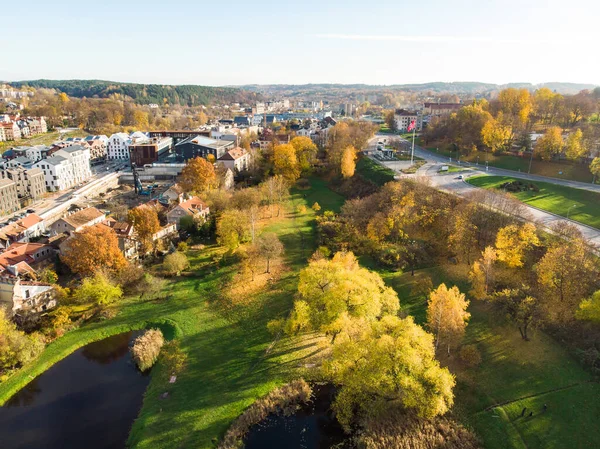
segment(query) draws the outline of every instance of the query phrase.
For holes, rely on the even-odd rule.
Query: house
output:
[[[54,289],[52,285],[42,283],[22,280],[17,276],[4,276],[0,278],[0,307],[3,307],[10,311],[9,316],[17,316],[27,313],[41,313],[56,307],[57,303]]]
[[[35,243],[16,242],[12,244],[0,254],[0,276],[7,275],[12,275],[16,276],[28,272],[33,273],[42,266],[46,265],[47,261],[52,260],[56,253],[53,247],[47,244]]]
[[[132,142],[132,140],[128,134],[122,132],[120,133],[116,133],[110,136],[108,140],[107,147],[107,156],[108,160],[129,160],[129,146]]]
[[[105,226],[111,228],[115,233],[117,235],[119,248],[127,260],[134,260],[138,258],[138,250],[139,244],[135,237],[134,227],[132,224],[118,221],[113,218],[108,218],[99,224],[98,226]]]
[[[235,172],[240,172],[248,169],[250,164],[250,153],[242,147],[237,147],[227,151],[223,156],[222,156],[217,160],[220,162],[226,167],[231,170]]]
[[[234,124],[239,127],[249,127],[251,126],[251,122],[250,117],[246,116],[235,116],[233,120]]]
[[[225,140],[217,140],[202,136],[197,135],[195,136],[191,136],[181,141],[175,145],[175,151],[178,161],[186,161],[198,157],[202,157],[207,158],[210,153],[216,160],[223,156],[227,150],[234,147],[234,142]]]
[[[183,201],[184,194],[183,190],[179,184],[174,184],[167,189],[161,196],[171,202],[179,203]]]
[[[64,233],[71,234],[75,232],[78,232],[87,227],[92,226],[105,220],[107,215],[94,207],[88,207],[61,218],[51,225],[50,228],[54,234],[59,234]]]
[[[35,214],[28,214],[27,216],[15,222],[0,228],[0,248],[4,249],[16,242],[22,242],[29,243],[31,239],[39,237],[46,231],[45,223],[42,218]]]
[[[14,158],[13,158],[6,163],[6,167],[9,168],[24,167],[29,168],[33,165],[33,161],[31,160],[27,157],[20,155]],[[17,154],[16,150],[15,152],[15,156]]]
[[[11,121],[7,123],[0,123],[0,127],[4,128],[4,136],[6,141],[18,140],[21,139],[21,131],[19,127],[16,122]]]
[[[18,197],[18,193],[17,184],[13,181],[9,179],[0,179],[0,216],[12,213],[20,209],[20,203]]]
[[[194,197],[176,205],[170,210],[167,213],[167,219],[169,223],[175,223],[179,226],[181,218],[185,216],[191,216],[195,218],[199,218],[206,219],[209,213],[209,208],[199,197]]]
[[[416,131],[422,131],[423,119],[422,121],[423,116],[416,112],[403,109],[396,109],[394,114],[397,127],[398,130],[402,132],[406,132],[410,124],[414,121],[416,127]]]

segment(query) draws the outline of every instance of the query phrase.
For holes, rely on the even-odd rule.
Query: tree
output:
[[[509,268],[519,268],[524,266],[525,252],[533,246],[538,246],[540,243],[536,233],[535,225],[530,223],[526,223],[520,226],[516,224],[512,224],[502,228],[498,231],[496,239],[497,260],[504,262]]]
[[[542,293],[540,297],[543,301],[546,312],[551,320],[563,322],[572,319],[579,302],[590,293],[590,288],[597,279],[597,265],[584,240],[580,239],[575,239],[568,241],[560,241],[549,249],[535,267],[538,282]]]
[[[290,141],[290,145],[294,147],[296,153],[296,157],[301,171],[306,173],[311,168],[315,161],[318,150],[317,146],[314,143],[309,137],[303,136],[299,136],[294,138]]]
[[[122,297],[123,292],[120,286],[115,284],[102,272],[97,272],[94,276],[85,278],[79,288],[74,292],[73,296],[76,302],[83,304],[92,303],[98,306],[102,306],[110,304],[116,301]]]
[[[566,155],[568,159],[574,160],[578,160],[586,156],[588,152],[583,139],[583,133],[580,128],[575,131],[570,133],[567,138],[566,147]]]
[[[0,306],[0,374],[4,371],[22,366],[34,359],[40,354],[44,347],[44,344],[39,334],[34,333],[28,335],[18,329],[12,321],[8,319],[4,308]]]
[[[77,233],[67,241],[66,249],[61,257],[62,261],[69,266],[72,271],[83,276],[88,276],[92,275],[102,268],[111,272],[117,272],[126,266],[127,262],[119,248],[118,239],[116,233],[109,227],[102,225],[88,227]]]
[[[398,131],[397,123],[395,117],[395,111],[393,110],[388,110],[390,111],[386,111],[384,116],[384,120],[388,128],[391,132],[395,132]]]
[[[362,319],[368,322],[373,321],[384,315],[396,314],[399,308],[399,302],[396,292],[385,284],[378,274],[360,267],[353,253],[349,252],[337,252],[332,259],[324,259],[312,260],[306,268],[301,271],[298,287],[298,295],[297,300],[306,302],[309,310],[310,322],[310,328],[331,335],[333,341],[346,325],[354,319]]]
[[[526,89],[507,88],[501,91],[498,96],[498,101],[500,112],[502,112],[508,123],[511,123],[515,127],[525,127],[533,110],[533,102],[530,92]]]
[[[180,252],[174,252],[167,255],[163,262],[163,270],[169,275],[173,275],[180,276],[181,272],[188,268],[190,264],[188,259],[186,255]]]
[[[539,154],[543,160],[550,160],[559,155],[562,151],[563,147],[562,130],[558,127],[550,127],[543,136],[537,139],[535,147],[535,152]]]
[[[334,344],[331,359],[324,363],[324,376],[340,388],[333,404],[338,420],[346,430],[350,429],[355,414],[367,419],[389,413],[390,409],[399,408],[412,410],[420,417],[429,418],[446,413],[453,404],[453,388],[455,384],[454,378],[446,368],[441,368],[435,357],[433,337],[413,322],[412,317],[403,319],[393,316],[386,316],[352,338],[343,338]]]
[[[274,173],[283,177],[290,185],[296,182],[300,175],[300,167],[296,155],[296,149],[290,144],[282,144],[274,147],[273,152]]]
[[[592,321],[600,323],[600,290],[598,290],[589,298],[584,300],[580,303],[579,308],[576,313],[576,316],[578,319]]]
[[[341,173],[344,178],[350,178],[354,175],[356,166],[356,149],[352,146],[348,146],[343,150],[341,162]]]
[[[488,246],[482,253],[482,258],[474,263],[469,276],[472,286],[471,295],[478,299],[483,299],[487,296],[494,277],[494,266],[497,259],[497,252],[492,247]]]
[[[257,188],[247,188],[236,191],[232,199],[232,203],[235,208],[245,212],[247,214],[250,225],[251,235],[251,241],[255,242],[256,224],[259,218],[260,206],[262,198],[261,191]]]
[[[321,209],[321,207],[318,202],[315,202],[311,207],[312,210],[318,213]]]
[[[197,119],[199,125],[201,126],[205,125],[208,121],[208,117],[205,112],[201,111],[198,114],[196,119]]]
[[[520,289],[505,289],[492,295],[492,301],[499,303],[507,315],[517,326],[523,340],[529,341],[528,330],[530,326],[539,324],[541,320],[541,314],[538,300],[532,296],[528,294],[525,287]]]
[[[290,194],[285,179],[279,174],[268,179],[259,186],[261,192],[264,200],[266,202],[272,218],[273,215],[272,206],[277,204],[277,216],[279,216],[281,206],[286,198]]]
[[[600,173],[600,157],[595,157],[592,161],[589,167],[590,171],[593,174],[594,178],[593,180],[595,184],[595,182],[597,177]]]
[[[506,147],[512,136],[512,131],[510,127],[504,125],[495,119],[491,119],[486,122],[481,131],[483,144],[490,148],[493,153]]]
[[[136,338],[131,348],[132,357],[141,371],[145,371],[153,366],[159,356],[161,349],[164,344],[164,338],[162,332],[158,329],[149,329],[142,335]]]
[[[427,312],[427,322],[429,327],[435,335],[435,347],[437,351],[440,342],[444,341],[447,346],[449,356],[451,347],[458,346],[464,335],[466,326],[470,317],[470,313],[466,312],[469,302],[456,286],[448,289],[445,284],[441,284],[438,288],[430,293]]]
[[[457,208],[452,216],[451,227],[451,231],[448,237],[448,242],[451,249],[469,264],[471,263],[471,257],[474,247],[473,243],[477,241],[477,225],[473,221],[474,204],[465,204],[463,207]]]
[[[266,269],[266,273],[270,273],[270,261],[274,258],[279,257],[283,253],[284,249],[283,245],[276,234],[271,232],[272,233],[265,233],[260,236],[257,241],[257,248],[259,253],[261,257],[265,258],[267,263]]]
[[[235,250],[240,244],[250,240],[250,224],[247,216],[244,212],[234,209],[223,212],[217,223],[217,239],[220,244],[226,247],[231,251]]]
[[[128,222],[133,225],[135,231],[145,251],[148,251],[152,243],[152,236],[161,229],[157,210],[153,207],[150,207],[146,205],[142,205],[130,210],[128,213]]]
[[[188,160],[182,171],[180,185],[186,192],[195,192],[197,193],[214,189],[218,186],[218,178],[213,164],[201,157],[196,157],[196,158]]]

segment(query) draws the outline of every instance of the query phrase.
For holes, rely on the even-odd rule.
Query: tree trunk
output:
[[[270,273],[270,258],[267,258],[267,268],[266,273]]]

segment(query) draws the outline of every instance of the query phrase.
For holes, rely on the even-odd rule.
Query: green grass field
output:
[[[361,157],[358,161],[356,167],[357,172],[366,179],[380,186],[394,180],[395,174],[393,170],[389,169],[367,157]]]
[[[447,363],[457,378],[455,414],[460,420],[470,425],[483,440],[486,449],[508,449],[585,448],[600,447],[600,428],[597,423],[600,412],[600,384],[592,383],[593,377],[557,343],[541,331],[534,332],[530,342],[523,341],[515,327],[507,323],[485,303],[473,300],[468,308],[472,316],[467,329],[465,344],[476,344],[482,355],[482,363],[478,367],[468,368],[456,361],[456,356],[451,357]],[[403,312],[414,316],[417,323],[426,323],[426,300],[411,295],[411,285],[420,276],[430,276],[435,286],[441,282],[458,286],[463,292],[469,290],[464,281],[467,267],[451,266],[418,270],[413,278],[409,273],[382,272],[385,281],[399,292]],[[532,410],[535,416],[519,418],[523,407],[527,407],[527,416]],[[493,405],[512,401],[497,408]],[[544,403],[549,407],[543,412]]]
[[[512,193],[517,199],[540,209],[545,210],[564,217],[568,214],[569,218],[596,228],[600,228],[600,193],[542,182],[533,182],[541,190],[538,192],[531,191]],[[466,179],[470,184],[487,189],[500,189],[503,183],[515,180],[514,178],[499,176],[483,176],[476,176]]]
[[[313,339],[282,339],[273,345],[273,337],[267,332],[266,325],[269,320],[288,315],[296,289],[298,273],[314,249],[314,213],[309,207],[317,200],[324,209],[337,211],[343,202],[341,197],[328,189],[323,181],[313,180],[310,190],[294,191],[285,218],[269,223],[265,230],[276,232],[286,247],[285,260],[288,270],[265,290],[253,296],[245,296],[239,304],[223,300],[221,293],[225,281],[234,278],[236,267],[219,262],[223,250],[214,246],[188,253],[192,265],[189,272],[171,282],[167,289],[172,298],[158,302],[129,299],[123,303],[119,315],[113,319],[81,327],[49,345],[37,361],[21,370],[0,386],[0,403],[4,402],[31,379],[84,344],[134,328],[143,328],[147,322],[169,319],[182,331],[181,347],[188,355],[188,365],[173,385],[160,384],[159,376],[153,377],[146,393],[142,409],[131,431],[129,445],[138,448],[212,448],[235,418],[256,399],[296,375],[302,359],[316,351]],[[303,215],[290,212],[303,201],[309,208]],[[160,400],[159,396],[167,390],[170,394],[168,400]]]

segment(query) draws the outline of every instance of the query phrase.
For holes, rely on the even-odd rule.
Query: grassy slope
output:
[[[17,384],[25,382],[88,341],[96,340],[132,327],[140,327],[145,320],[172,319],[183,332],[181,347],[188,355],[188,366],[174,385],[163,385],[154,377],[145,396],[143,407],[130,435],[130,444],[139,448],[179,448],[183,447],[210,448],[222,435],[232,420],[257,398],[288,379],[300,364],[300,360],[316,350],[311,338],[292,341],[285,338],[269,349],[273,339],[266,330],[266,323],[273,318],[286,315],[291,305],[296,287],[298,270],[304,265],[314,246],[314,213],[309,208],[306,214],[298,216],[288,213],[284,219],[270,223],[267,229],[278,233],[286,248],[286,262],[291,269],[265,292],[234,306],[219,297],[223,280],[232,277],[235,268],[228,266],[217,266],[214,261],[221,253],[220,248],[210,247],[202,251],[190,251],[191,273],[172,282],[168,288],[172,298],[158,303],[131,300],[125,304],[117,318],[76,330],[50,345],[37,362],[27,367],[0,386],[0,401],[8,399]],[[323,181],[313,180],[313,188],[293,194],[292,203],[304,202],[309,206],[318,201],[324,209],[338,210],[343,201],[341,197],[327,189]],[[160,400],[159,395],[166,391],[171,394],[167,400]]]
[[[395,174],[393,170],[387,168],[367,157],[361,157],[358,161],[356,167],[356,171],[364,178],[380,186],[381,186],[394,179]]]
[[[569,218],[596,228],[600,228],[600,194],[586,190],[578,189],[542,182],[535,182],[534,184],[539,187],[540,191],[535,193],[531,191],[514,193],[513,195],[520,200],[535,207],[566,217],[570,207]],[[514,178],[499,176],[489,176],[483,175],[470,178],[466,181],[476,186],[488,189],[500,188],[503,183],[515,180]],[[571,208],[574,204],[576,207]]]
[[[535,332],[531,341],[524,342],[515,328],[505,322],[484,303],[472,300],[469,310],[472,315],[467,331],[465,344],[476,344],[482,355],[483,361],[479,367],[468,369],[458,364],[453,357],[449,363],[450,368],[458,377],[455,412],[464,421],[471,425],[483,439],[487,449],[504,449],[581,448],[600,447],[600,429],[596,420],[600,413],[600,404],[596,399],[600,394],[600,385],[590,382],[591,376],[556,342],[540,331]],[[416,321],[422,324],[426,321],[426,303],[424,299],[410,296],[411,283],[419,276],[429,275],[436,285],[441,282],[455,284],[452,280],[464,279],[465,268],[451,266],[445,270],[440,267],[418,271],[414,279],[410,274],[382,273],[385,280],[399,292],[404,312],[415,316]],[[534,417],[519,418],[523,406],[534,412]],[[491,405],[514,400],[518,401],[486,411]],[[544,394],[540,393],[574,384],[571,388]],[[460,281],[456,283],[462,291],[468,291],[467,285]],[[544,403],[548,405],[547,413],[542,413]],[[517,400],[531,395],[536,395],[527,399]]]

